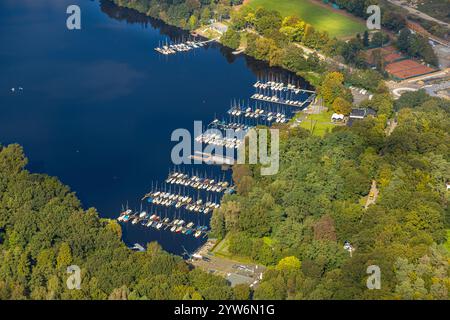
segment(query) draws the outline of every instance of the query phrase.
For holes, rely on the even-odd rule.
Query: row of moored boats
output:
[[[221,135],[223,134],[213,133],[203,133],[195,138],[196,141],[199,142],[211,145],[220,146],[225,147],[231,149],[237,149],[242,145],[243,141],[242,139],[239,139],[235,137],[225,137]]]
[[[234,130],[235,132],[239,132],[243,131],[244,132],[248,131],[251,127],[251,126],[242,123],[232,122],[226,123],[228,122],[221,121],[218,119],[216,119],[211,122],[210,127],[216,128],[222,130]]]
[[[143,198],[143,200],[146,199],[148,203],[165,207],[174,207],[177,209],[184,208],[188,211],[207,214],[213,211],[212,210],[220,208],[220,204],[210,201],[204,203],[202,199],[194,200],[192,197],[174,193],[159,191],[147,193]]]
[[[274,102],[282,104],[286,104],[288,105],[300,107],[303,106],[304,102],[297,100],[285,100],[278,97],[276,95],[272,96],[268,96],[263,94],[256,93],[251,96],[252,100],[253,99],[261,100],[270,102]]]
[[[273,121],[277,123],[284,123],[288,122],[288,119],[284,113],[267,111],[268,110],[260,109],[256,108],[254,111],[251,107],[246,108],[248,109],[242,110],[238,107],[233,107],[235,108],[231,108],[228,112],[230,115],[238,117],[242,115],[246,118],[252,118],[256,119],[261,118],[270,122]]]
[[[253,86],[258,89],[262,89],[264,90],[269,89],[275,91],[292,91],[297,94],[298,94],[305,90],[303,90],[292,84],[289,84],[285,85],[284,83],[280,82],[271,81],[265,82],[257,81]]]
[[[185,41],[187,42],[176,44],[170,44],[166,43],[166,44],[155,48],[156,51],[161,54],[166,55],[174,54],[178,52],[185,52],[190,51],[197,48],[203,47],[206,43],[205,41]]]
[[[145,211],[134,213],[129,209],[120,214],[120,216],[116,219],[120,222],[126,223],[131,221],[132,224],[136,224],[140,223],[142,225],[150,228],[151,227],[159,230],[163,228],[175,233],[180,233],[188,235],[192,235],[198,239],[202,234],[207,232],[208,228],[205,226],[195,226],[194,222],[187,223],[181,219],[175,219],[172,221],[168,218],[162,218],[155,214],[150,215]]]
[[[214,192],[218,193],[226,191],[230,184],[226,181],[215,181],[214,179],[202,178],[198,176],[190,176],[184,173],[180,172],[174,172],[170,174],[166,180],[166,183],[169,184],[181,185],[182,186],[191,187],[195,189],[208,191],[209,192]]]

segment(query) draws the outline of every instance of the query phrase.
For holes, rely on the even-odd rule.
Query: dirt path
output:
[[[376,181],[374,180],[373,179],[370,191],[366,202],[365,209],[367,209],[370,205],[375,204],[376,201],[379,194],[379,190],[377,188]]]
[[[395,119],[391,119],[387,128],[386,129],[386,135],[389,136],[390,136],[393,131],[394,131],[397,126],[398,123],[397,122]]]

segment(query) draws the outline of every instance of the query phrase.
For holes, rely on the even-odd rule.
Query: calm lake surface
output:
[[[189,52],[166,57],[157,54],[153,49],[164,39],[179,39],[188,35],[177,29],[129,10],[118,8],[107,1],[57,0],[1,0],[0,5],[0,144],[18,143],[23,145],[30,161],[28,170],[56,176],[75,191],[85,207],[96,207],[102,217],[117,218],[123,204],[139,210],[141,197],[148,191],[153,183],[164,181],[173,165],[169,154],[175,143],[169,139],[175,128],[185,128],[192,131],[194,120],[201,120],[206,125],[216,117],[225,116],[232,99],[248,99],[254,92],[253,84],[258,77],[270,74],[284,76],[289,75],[277,69],[270,69],[266,65],[243,56],[236,57],[227,49],[215,44]],[[123,226],[123,239],[128,245],[137,242],[144,244],[156,240],[168,251],[178,254],[183,252],[183,246],[189,251],[193,251],[206,240],[128,224]],[[72,4],[80,5],[82,29],[71,31],[66,28],[66,8]],[[195,223],[207,224],[209,217],[187,213]],[[10,92],[12,87],[23,87],[23,91]]]

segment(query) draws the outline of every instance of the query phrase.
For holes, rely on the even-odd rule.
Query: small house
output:
[[[353,108],[351,112],[349,117],[352,119],[363,119],[368,116],[375,116],[376,114],[375,110],[374,110],[370,108]]]

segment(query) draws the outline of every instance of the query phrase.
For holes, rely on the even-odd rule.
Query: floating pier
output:
[[[296,86],[292,84],[285,84],[281,82],[270,81],[264,82],[258,81],[252,86],[258,89],[269,89],[273,91],[291,91],[297,94],[299,94],[303,92],[310,93],[315,93],[315,91],[303,89]]]
[[[117,219],[120,222],[127,222],[132,221],[132,224],[136,224],[141,221],[141,225],[158,230],[168,230],[174,233],[179,233],[193,236],[196,238],[205,237],[209,234],[207,226],[198,226],[196,228],[194,222],[187,223],[181,219],[175,219],[171,221],[168,217],[163,219],[159,216],[155,214],[150,216],[147,214],[143,217],[141,217],[141,213],[137,212],[131,215],[132,219],[124,220],[124,217],[131,214],[126,212],[122,212]],[[142,252],[142,247],[137,248],[135,244],[135,247]]]
[[[185,208],[188,211],[207,214],[212,212],[215,208],[216,209],[220,208],[220,204],[210,201],[205,202],[201,199],[195,199],[189,195],[185,195],[178,193],[174,193],[156,190],[148,193],[140,200],[146,201],[151,204],[166,207],[174,207],[177,209]]]
[[[221,130],[235,130],[233,131],[238,132],[242,131],[245,132],[254,126],[249,126],[242,123],[240,123],[232,122],[228,123],[224,121],[220,121],[219,119],[215,119],[207,126],[210,128],[215,128]],[[232,114],[231,111],[230,114]]]
[[[182,172],[171,172],[165,182],[168,184],[174,184],[189,187],[200,190],[204,190],[208,192],[214,192],[218,193],[225,192],[230,188],[230,184],[226,181],[217,181],[213,179],[208,178],[204,178],[197,175],[191,176]]]
[[[261,107],[253,109],[251,106],[245,109],[238,109],[238,107],[233,107],[228,110],[228,114],[234,117],[243,117],[252,120],[256,120],[260,119],[269,123],[269,124],[273,122],[280,123],[286,123],[291,119],[283,112],[275,112],[270,110],[266,110]],[[246,125],[247,131],[255,126]]]
[[[220,134],[214,133],[203,133],[195,138],[196,141],[199,142],[212,145],[224,147],[231,149],[237,149],[242,145],[244,136],[244,134],[241,139],[236,137],[225,137]]]
[[[235,163],[235,159],[234,158],[218,155],[214,155],[209,153],[205,153],[197,151],[195,151],[193,155],[189,156],[189,158],[194,160],[203,162],[207,164],[223,165],[227,165],[229,166],[234,164]]]
[[[281,82],[270,81],[264,82],[258,81],[253,85],[257,92],[251,96],[251,99],[275,103],[299,108],[303,108],[305,104],[311,101],[310,99],[311,95],[315,95],[315,91],[300,88],[292,84],[285,84]]]
[[[208,43],[213,41],[215,40],[199,41],[189,41],[172,44],[169,44],[167,40],[166,39],[166,43],[162,45],[161,44],[157,47],[154,49],[159,53],[165,55],[169,55],[190,51],[204,46]]]

